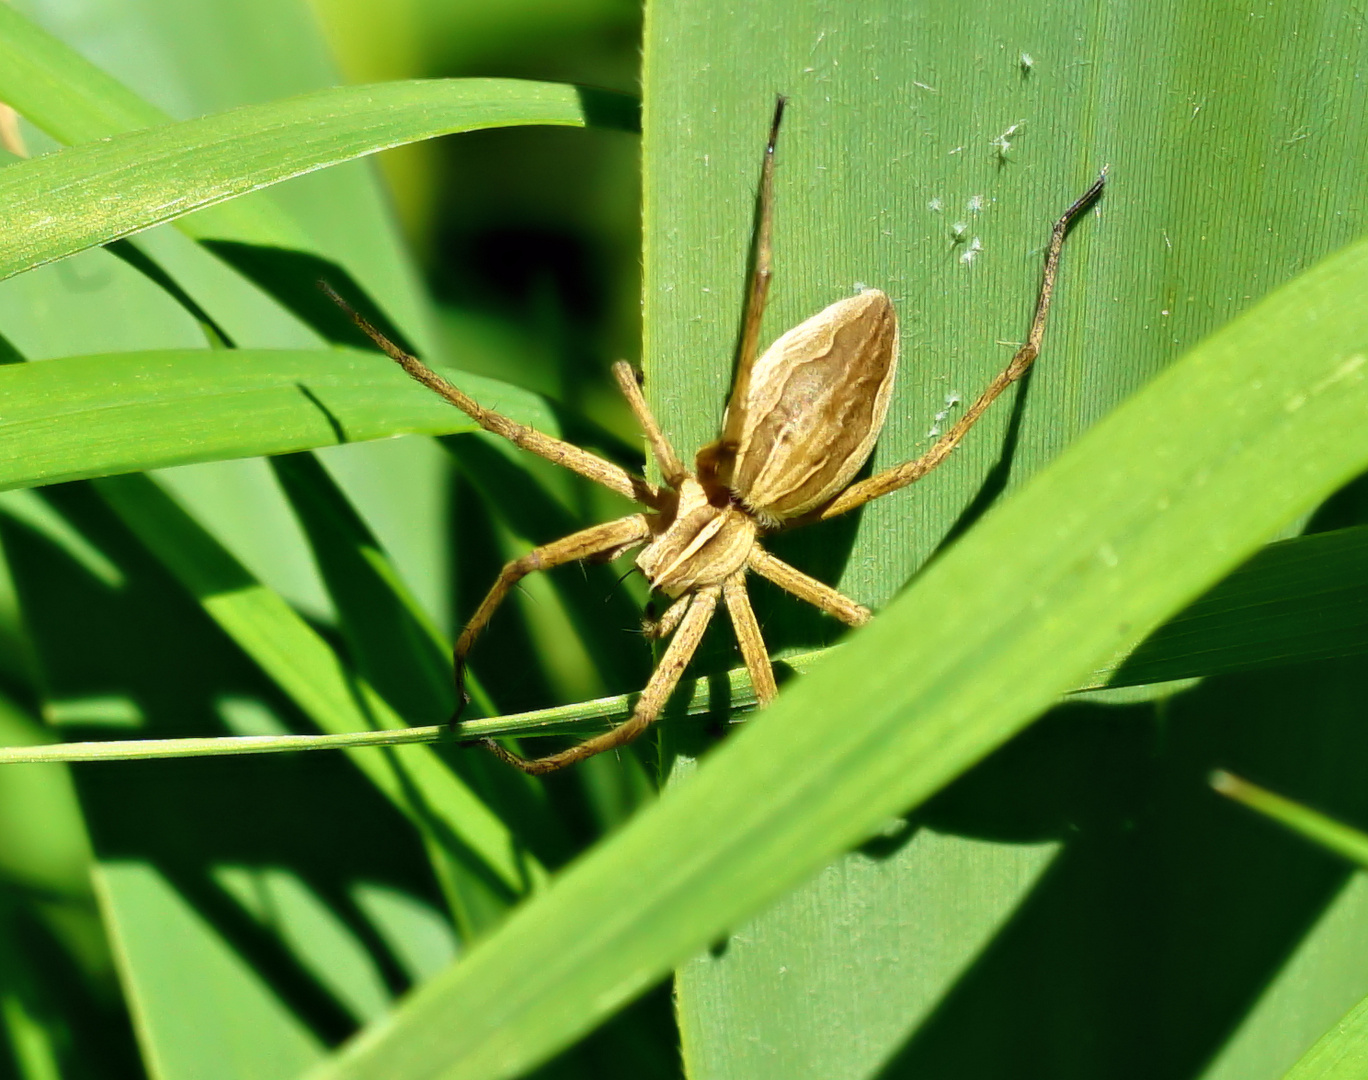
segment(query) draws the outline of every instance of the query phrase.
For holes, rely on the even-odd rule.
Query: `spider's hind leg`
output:
[[[658,619],[654,617],[654,613],[650,605],[643,620],[643,634],[649,640],[654,641],[663,640],[671,636],[678,627],[689,606],[690,597],[686,595],[673,602]]]

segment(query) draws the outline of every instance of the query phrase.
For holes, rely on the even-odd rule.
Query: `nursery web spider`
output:
[[[1026,342],[964,415],[923,456],[850,484],[871,453],[884,424],[898,361],[898,327],[892,303],[884,292],[871,288],[833,304],[787,332],[757,358],[757,346],[771,275],[771,219],[774,149],[786,100],[778,99],[762,165],[753,256],[733,387],[718,439],[698,452],[693,473],[686,468],[655,420],[628,363],[615,363],[613,373],[645,435],[664,482],[661,487],[578,447],[524,426],[484,407],[389,340],[324,286],[366,334],[410,375],[496,435],[642,504],[647,510],[573,533],[510,561],[462,631],[453,651],[459,713],[466,699],[463,674],[468,652],[502,601],[523,576],[580,559],[609,559],[645,544],[636,561],[652,588],[673,601],[647,633],[660,639],[674,635],[627,721],[613,729],[555,754],[526,760],[489,739],[482,742],[502,760],[530,774],[544,774],[636,739],[659,716],[720,603],[725,603],[759,703],[768,704],[777,693],[772,669],[744,581],[750,570],[850,626],[862,626],[872,615],[868,609],[766,552],[758,541],[769,533],[843,514],[916,481],[941,464],[997,397],[1026,372],[1039,353],[1062,245],[1071,223],[1101,194],[1106,172],[1054,223],[1035,312]]]

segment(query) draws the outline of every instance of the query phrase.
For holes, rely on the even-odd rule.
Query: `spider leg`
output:
[[[533,775],[554,771],[585,759],[598,753],[625,745],[638,737],[657,719],[668,698],[678,683],[716,609],[721,587],[712,585],[695,593],[677,632],[636,704],[631,718],[617,727],[558,753],[532,759],[524,758],[511,752],[492,739],[481,740],[486,747],[503,761]]]
[[[873,616],[869,610],[831,587],[803,573],[764,550],[758,544],[753,547],[747,564],[750,569],[798,598],[814,605],[824,612],[851,626],[857,627],[865,624]]]
[[[758,703],[762,707],[768,705],[778,693],[767,650],[746,589],[743,571],[739,571],[723,584],[723,595]]]
[[[663,480],[672,488],[678,488],[683,479],[689,475],[653,415],[642,393],[634,371],[625,361],[619,361],[613,365],[613,373],[629,405],[646,435],[661,471]]]
[[[736,373],[720,440],[721,445],[738,445],[745,417],[744,403],[748,399],[752,370],[757,355],[759,336],[772,274],[772,197],[775,144],[787,99],[781,95],[777,97],[769,137],[763,157],[760,187],[758,192],[752,266],[748,282],[746,304],[737,357]]]
[[[1089,189],[1071,205],[1054,225],[1047,250],[1042,281],[1028,338],[1005,369],[992,382],[955,425],[924,454],[918,458],[891,468],[850,486],[826,506],[801,521],[824,520],[847,512],[919,480],[943,462],[988,408],[1005,389],[1024,375],[1039,354],[1058,271],[1058,264],[1065,236],[1075,220],[1099,195],[1105,183],[1105,170]]]
[[[609,461],[564,441],[517,423],[493,410],[485,408],[421,361],[398,347],[357,312],[326,283],[320,282],[320,287],[382,351],[392,359],[412,378],[436,393],[468,415],[483,429],[507,439],[514,444],[637,502],[657,509],[661,504],[661,495],[655,485]]]
[[[638,514],[587,528],[536,548],[505,566],[494,584],[459,636],[453,654],[457,703],[453,724],[470,699],[465,690],[465,659],[474,643],[504,598],[521,579],[534,571],[545,570],[567,563],[611,552],[615,554],[641,543],[650,536],[651,528],[645,516]]]

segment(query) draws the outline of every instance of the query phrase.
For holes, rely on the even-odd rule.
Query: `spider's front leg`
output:
[[[618,727],[555,754],[533,759],[526,759],[509,751],[492,739],[482,740],[488,749],[505,762],[529,774],[540,775],[571,765],[599,753],[623,746],[637,738],[656,720],[694,653],[714,613],[722,590],[720,586],[707,586],[687,598],[688,604],[676,632],[660,662],[637,701],[631,717]]]
[[[1027,372],[1039,355],[1057,276],[1060,257],[1065,239],[1074,222],[1101,194],[1106,182],[1105,168],[1101,175],[1064,213],[1054,224],[1047,248],[1043,273],[1035,311],[1027,339],[1004,370],[998,374],[957,423],[920,457],[885,470],[848,487],[825,506],[790,523],[796,525],[812,520],[824,520],[843,514],[919,480],[945,460],[996,399]]]
[[[637,514],[591,527],[536,548],[504,566],[497,580],[460,634],[453,653],[457,706],[451,722],[456,723],[469,699],[464,685],[466,656],[495,611],[514,586],[530,573],[597,556],[619,554],[645,541],[651,534],[651,527],[646,515]]]

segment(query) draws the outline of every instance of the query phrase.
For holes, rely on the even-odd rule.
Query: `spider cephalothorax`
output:
[[[1103,175],[1056,221],[1047,250],[1043,279],[1028,340],[956,424],[922,456],[852,484],[874,448],[886,417],[898,363],[898,327],[892,303],[884,293],[872,288],[838,301],[787,332],[757,357],[759,331],[771,274],[770,229],[774,147],[785,103],[781,97],[776,106],[762,167],[754,257],[732,391],[717,440],[698,452],[693,473],[684,467],[650,411],[633,371],[623,362],[613,372],[648,441],[665,486],[656,485],[604,459],[487,410],[351,312],[360,327],[414,378],[443,396],[486,429],[640,503],[646,511],[570,534],[509,563],[459,636],[454,652],[458,697],[464,701],[464,658],[512,586],[529,573],[581,559],[612,557],[641,546],[636,562],[652,588],[673,601],[660,619],[648,624],[649,634],[671,640],[629,719],[617,728],[553,755],[526,760],[491,740],[483,740],[500,758],[530,773],[548,772],[633,740],[656,719],[691,658],[720,601],[726,605],[759,703],[765,706],[777,693],[773,672],[746,589],[746,574],[752,571],[853,627],[869,620],[870,610],[768,553],[760,542],[766,533],[847,512],[920,478],[943,461],[1001,392],[1025,373],[1039,352],[1063,240],[1071,223],[1101,193]]]

